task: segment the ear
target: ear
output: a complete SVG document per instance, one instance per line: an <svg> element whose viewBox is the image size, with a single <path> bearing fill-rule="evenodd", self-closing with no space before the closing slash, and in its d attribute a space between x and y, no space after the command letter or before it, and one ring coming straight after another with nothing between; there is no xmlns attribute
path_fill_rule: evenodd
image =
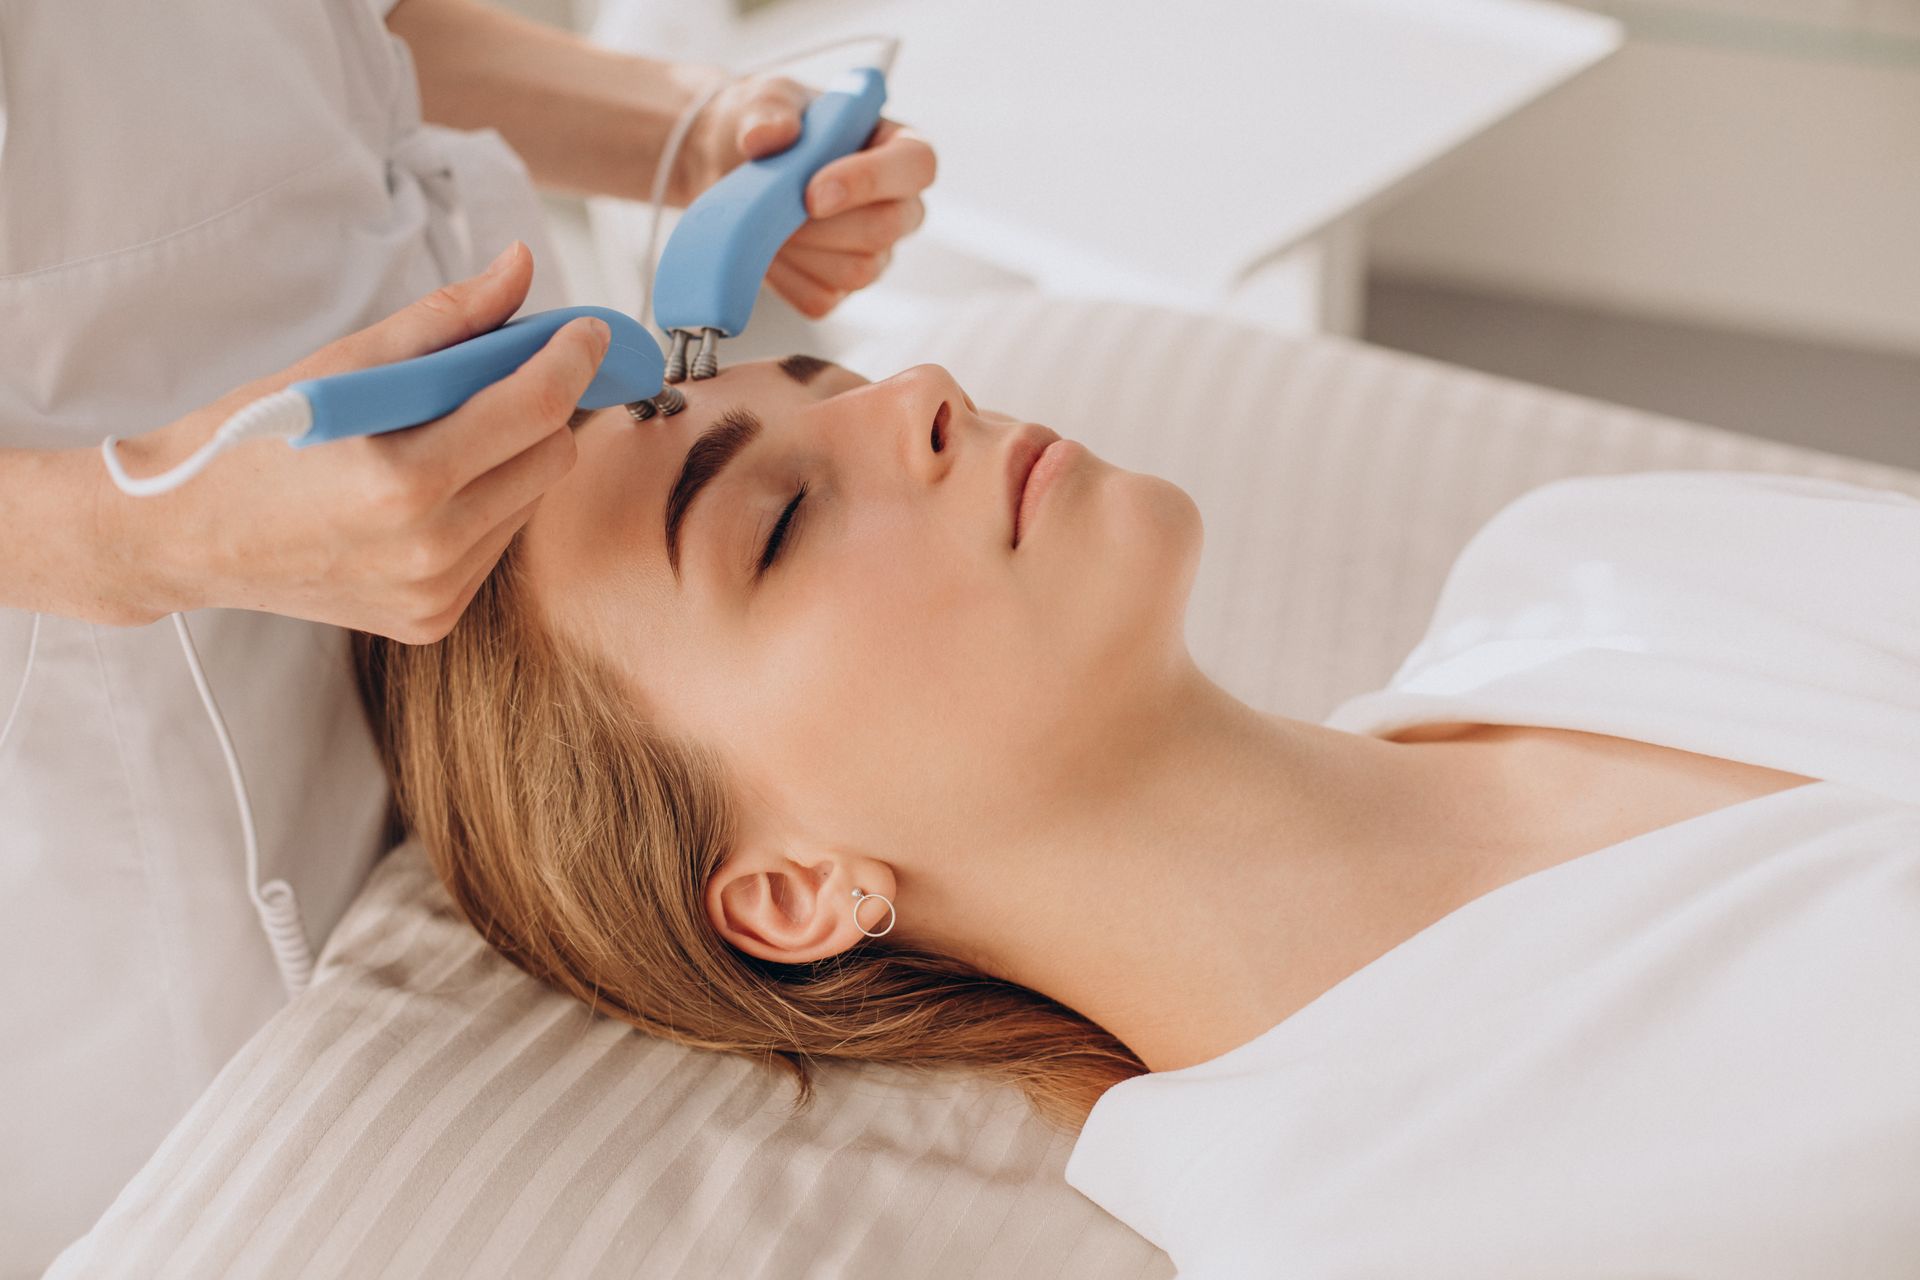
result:
<svg viewBox="0 0 1920 1280"><path fill-rule="evenodd" d="M823 853L802 861L780 851L743 850L730 857L714 875L705 894L708 919L726 942L749 955L776 963L801 964L843 953L865 939L854 920L854 887L891 896L894 883L890 868L873 860Z"/></svg>

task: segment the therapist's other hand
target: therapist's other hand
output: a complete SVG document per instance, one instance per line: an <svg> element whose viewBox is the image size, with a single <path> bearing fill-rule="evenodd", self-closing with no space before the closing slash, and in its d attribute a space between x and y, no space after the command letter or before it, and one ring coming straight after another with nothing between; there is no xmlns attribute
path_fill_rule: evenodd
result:
<svg viewBox="0 0 1920 1280"><path fill-rule="evenodd" d="M823 166L808 183L805 198L809 218L784 245L769 267L767 283L799 311L812 318L822 318L852 291L874 282L886 268L895 242L921 225L925 213L920 195L934 180L937 166L933 148L915 132L883 117L863 149ZM687 185L695 195L745 160L774 154L792 145L800 136L802 115L813 93L786 77L752 77L727 87L700 113L688 142L694 155Z"/></svg>
<svg viewBox="0 0 1920 1280"><path fill-rule="evenodd" d="M544 492L572 468L577 453L568 420L608 347L607 326L599 320L575 319L512 374L476 395L448 417L414 427L295 450L279 439L250 440L234 448L177 491L151 497L123 498L101 470L102 508L131 523L126 543L140 548L149 591L170 609L212 607L256 609L381 634L406 643L428 643L446 636ZM293 381L412 358L485 332L508 320L524 299L532 278L531 253L516 241L485 274L452 284L278 373L244 386L201 411L117 446L134 474L153 474L185 457L238 408Z"/></svg>

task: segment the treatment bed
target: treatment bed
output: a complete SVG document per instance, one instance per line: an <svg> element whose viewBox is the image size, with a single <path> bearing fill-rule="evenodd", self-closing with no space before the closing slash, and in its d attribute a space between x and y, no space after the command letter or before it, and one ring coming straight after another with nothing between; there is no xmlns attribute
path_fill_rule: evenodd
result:
<svg viewBox="0 0 1920 1280"><path fill-rule="evenodd" d="M758 1065L649 1038L525 977L460 921L413 843L385 857L324 947L314 982L243 1047L95 1226L51 1270L50 1276L521 1277L1153 1278L1173 1274L1168 1258L1062 1181L1072 1136L1046 1128L1015 1091L951 1073L928 1077L876 1065L822 1068L816 1106L790 1119L788 1078ZM870 377L930 359L947 365L979 403L1049 425L1118 465L1167 477L1191 493L1202 511L1206 543L1190 606L1188 642L1199 665L1228 690L1265 710L1318 721L1345 698L1381 686L1420 637L1454 555L1490 516L1521 493L1562 476L1674 469L1757 470L1833 478L1920 494L1920 474L1739 435L1448 366L1337 337L1281 337L1224 321L1145 306L1016 295L985 300L837 356Z"/></svg>

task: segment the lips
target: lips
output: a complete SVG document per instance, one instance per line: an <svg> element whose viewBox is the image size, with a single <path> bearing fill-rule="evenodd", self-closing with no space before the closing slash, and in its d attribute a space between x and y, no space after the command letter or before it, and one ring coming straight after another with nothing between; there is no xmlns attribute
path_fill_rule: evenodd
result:
<svg viewBox="0 0 1920 1280"><path fill-rule="evenodd" d="M1030 425L1019 430L1006 452L1006 471L1009 512L1010 544L1017 548L1020 532L1018 526L1020 506L1027 481L1042 452L1061 436L1044 426Z"/></svg>

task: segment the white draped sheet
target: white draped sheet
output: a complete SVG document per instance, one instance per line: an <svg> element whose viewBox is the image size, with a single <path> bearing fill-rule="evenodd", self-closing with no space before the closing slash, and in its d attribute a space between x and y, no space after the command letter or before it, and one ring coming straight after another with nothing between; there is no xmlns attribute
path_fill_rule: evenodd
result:
<svg viewBox="0 0 1920 1280"><path fill-rule="evenodd" d="M1103 1096L1068 1161L1067 1180L1169 1253L1183 1277L1463 1277L1911 1275L1920 1261L1920 609L1920 502L1903 493L1824 479L1743 473L1667 472L1555 481L1510 504L1469 543L1451 571L1426 636L1384 689L1344 701L1325 723L1370 735L1430 722L1539 724L1611 734L1800 773L1821 780L1699 815L1515 880L1459 908L1344 980L1257 1039L1197 1066L1130 1079Z"/></svg>

